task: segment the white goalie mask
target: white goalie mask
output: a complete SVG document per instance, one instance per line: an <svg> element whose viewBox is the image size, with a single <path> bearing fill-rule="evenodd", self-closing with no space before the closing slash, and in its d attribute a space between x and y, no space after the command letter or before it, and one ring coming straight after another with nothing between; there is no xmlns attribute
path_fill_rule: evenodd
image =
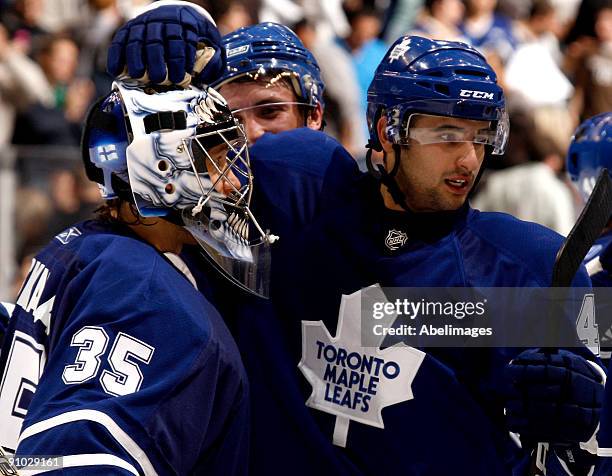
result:
<svg viewBox="0 0 612 476"><path fill-rule="evenodd" d="M262 230L250 210L253 182L244 130L231 113L223 97L212 88L175 89L160 91L116 81L109 95L96 103L88 115L83 140L84 161L89 178L99 184L103 199L119 197L133 202L142 217L162 217L185 227L205 251L205 255L224 275L243 288L262 296L267 296L269 272L269 245L275 238Z"/></svg>

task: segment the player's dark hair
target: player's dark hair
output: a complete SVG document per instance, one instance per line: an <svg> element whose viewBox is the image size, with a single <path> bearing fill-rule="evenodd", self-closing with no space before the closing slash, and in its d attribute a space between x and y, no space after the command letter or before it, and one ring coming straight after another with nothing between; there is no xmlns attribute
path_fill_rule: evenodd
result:
<svg viewBox="0 0 612 476"><path fill-rule="evenodd" d="M146 224L142 222L137 208L134 203L118 198L113 198L115 199L108 200L94 211L97 220L109 224L136 225L144 225L148 226L151 224ZM128 220L122 216L121 210L123 203L127 203L134 218L134 220Z"/></svg>

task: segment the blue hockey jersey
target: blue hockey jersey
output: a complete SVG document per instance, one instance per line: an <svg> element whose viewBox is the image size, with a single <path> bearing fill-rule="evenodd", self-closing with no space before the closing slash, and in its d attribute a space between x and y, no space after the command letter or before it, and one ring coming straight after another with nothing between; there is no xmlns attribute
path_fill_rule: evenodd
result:
<svg viewBox="0 0 612 476"><path fill-rule="evenodd" d="M63 471L76 474L241 474L246 472L248 441L248 385L238 350L218 312L169 261L123 226L90 221L73 226L59 235L36 256L18 298L0 357L0 442L3 448L18 455L62 455Z"/></svg>
<svg viewBox="0 0 612 476"><path fill-rule="evenodd" d="M232 305L222 314L232 317L229 324L242 354L251 385L253 424L251 467L252 474L378 474L393 473L411 475L509 475L525 456L503 428L503 405L497 394L503 368L513 355L512 351L441 349L411 355L405 373L412 375L410 399L382 409L383 428L351 420L344 446L333 444L337 416L305 405L312 395L312 386L298 368L308 336L303 321L322 321L331 337L338 331L338 312L342 294L350 294L375 282L390 286L549 286L553 260L563 238L544 228L500 214L482 214L467 207L455 212L420 217L389 211L382 206L378 189L367 177L344 181L337 176L321 180L338 146L320 147L315 155L308 148L298 147L265 149L279 140L280 134L252 147L253 166L266 157L280 157L273 169L282 174L269 181L265 173L255 176L259 187L266 195L258 195L256 205L264 214L267 207L282 207L281 230L268 226L282 237L273 249L271 302L248 297L218 300ZM401 251L392 253L384 246L390 230L405 231L409 238ZM330 185L339 179L343 192L322 197L309 181L313 177ZM297 162L322 171L303 176L291 174ZM576 285L590 285L583 271L576 281ZM285 140L300 132L283 132ZM319 210L304 216L299 210ZM292 180L282 180L284 170ZM296 189L314 192L291 193ZM311 350L317 352L316 339Z"/></svg>

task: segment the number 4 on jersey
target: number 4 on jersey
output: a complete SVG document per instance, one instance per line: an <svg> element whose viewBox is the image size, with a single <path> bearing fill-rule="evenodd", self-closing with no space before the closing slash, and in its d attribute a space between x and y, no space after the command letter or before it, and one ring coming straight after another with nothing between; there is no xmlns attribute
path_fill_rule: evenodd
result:
<svg viewBox="0 0 612 476"><path fill-rule="evenodd" d="M599 355L600 351L600 344L599 340L598 327L595 316L595 307L594 294L586 294L583 299L582 305L576 323L577 334L582 343L595 355Z"/></svg>

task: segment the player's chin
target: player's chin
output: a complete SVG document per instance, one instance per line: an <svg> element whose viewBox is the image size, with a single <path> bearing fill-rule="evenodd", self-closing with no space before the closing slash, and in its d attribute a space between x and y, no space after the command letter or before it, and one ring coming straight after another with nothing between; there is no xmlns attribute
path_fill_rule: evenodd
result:
<svg viewBox="0 0 612 476"><path fill-rule="evenodd" d="M467 198L467 194L465 195L457 195L445 194L444 198L439 201L438 211L451 211L456 210L463 206Z"/></svg>

